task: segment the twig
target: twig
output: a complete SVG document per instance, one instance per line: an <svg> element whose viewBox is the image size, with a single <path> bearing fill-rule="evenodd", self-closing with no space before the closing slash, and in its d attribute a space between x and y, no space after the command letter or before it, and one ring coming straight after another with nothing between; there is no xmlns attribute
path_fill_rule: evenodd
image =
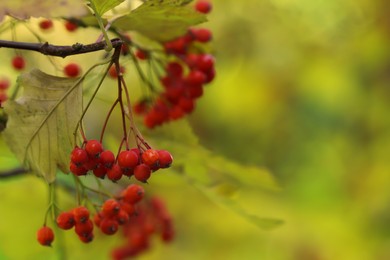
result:
<svg viewBox="0 0 390 260"><path fill-rule="evenodd" d="M105 41L89 44L84 45L84 44L77 43L70 46L64 46L54 45L47 43L38 43L20 42L14 41L0 40L0 47L27 50L39 52L45 55L52 56L62 57L64 58L71 55L75 55L80 54L93 52L105 49L107 45ZM111 40L112 47L120 47L124 42L120 39L116 38Z"/></svg>
<svg viewBox="0 0 390 260"><path fill-rule="evenodd" d="M0 179L14 177L16 176L23 175L29 172L27 169L21 168L16 168L6 171L4 171L0 172Z"/></svg>

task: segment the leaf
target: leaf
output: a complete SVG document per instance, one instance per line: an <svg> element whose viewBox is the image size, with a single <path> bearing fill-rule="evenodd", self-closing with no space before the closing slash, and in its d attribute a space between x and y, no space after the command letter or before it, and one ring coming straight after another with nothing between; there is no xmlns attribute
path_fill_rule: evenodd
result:
<svg viewBox="0 0 390 260"><path fill-rule="evenodd" d="M22 19L27 19L31 17L44 17L48 18L61 17L79 17L89 13L83 1L75 0L52 0L48 1L36 0L2 0L0 3L0 22L4 17L6 15L10 15L17 18Z"/></svg>
<svg viewBox="0 0 390 260"><path fill-rule="evenodd" d="M89 2L92 2L95 7L97 12L100 16L122 3L125 0L92 0Z"/></svg>
<svg viewBox="0 0 390 260"><path fill-rule="evenodd" d="M270 172L263 168L243 165L223 157L212 152L200 145L197 137L193 132L190 125L186 121L182 120L167 124L156 129L151 132L146 131L145 135L151 134L147 139L156 143L159 148L166 149L172 153L174 160L171 170L176 172L208 197L215 203L231 210L260 228L268 230L281 225L284 221L274 218L261 217L246 211L242 206L238 193L242 190L269 191L280 191L280 187ZM250 204L254 208L258 208L258 205ZM159 138L153 140L153 135Z"/></svg>
<svg viewBox="0 0 390 260"><path fill-rule="evenodd" d="M54 181L56 173L57 167L64 172L68 172L69 162L69 155L73 147L74 138L73 133L80 118L82 113L82 88L78 79L58 77L46 74L34 68L31 72L23 74L19 77L18 82L24 90L23 95L14 101L8 101L5 106L5 110L9 117L6 129L3 131L4 140L11 150L22 164L44 178L49 183Z"/></svg>
<svg viewBox="0 0 390 260"><path fill-rule="evenodd" d="M192 8L185 6L189 1L171 0L151 0L146 2L145 2L140 6L127 15L120 17L112 23L114 27L124 30L132 30L137 31L154 40L162 42L168 41L181 36L186 33L188 27L207 21L206 16L196 11Z"/></svg>

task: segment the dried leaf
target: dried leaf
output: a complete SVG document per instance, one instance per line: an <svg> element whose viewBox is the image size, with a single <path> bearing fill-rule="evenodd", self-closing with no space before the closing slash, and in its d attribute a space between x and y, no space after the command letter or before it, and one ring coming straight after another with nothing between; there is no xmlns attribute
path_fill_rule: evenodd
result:
<svg viewBox="0 0 390 260"><path fill-rule="evenodd" d="M28 73L22 74L18 80L20 85L24 90L23 95L14 101L8 101L5 106L5 110L9 117L7 126L3 133L4 139L11 150L25 167L30 169L39 175L45 178L48 183L53 182L55 178L57 167L64 172L68 172L69 162L69 155L73 147L74 138L73 133L80 118L82 113L82 88L77 79L57 77L43 73L39 70L35 69Z"/></svg>

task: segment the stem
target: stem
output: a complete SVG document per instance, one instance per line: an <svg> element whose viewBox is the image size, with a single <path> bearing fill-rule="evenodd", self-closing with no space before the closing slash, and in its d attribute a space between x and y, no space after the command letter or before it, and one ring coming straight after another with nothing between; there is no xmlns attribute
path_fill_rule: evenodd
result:
<svg viewBox="0 0 390 260"><path fill-rule="evenodd" d="M77 131L78 127L82 128L82 121L88 109L95 97L102 84L109 69L112 63L111 61L109 64L109 65L103 75L103 76L99 82L99 83L87 105L82 114L76 126L76 128L73 133L74 136L76 136ZM84 75L82 79L84 79L86 75L90 72L96 67L108 63L107 60L106 62L100 63L95 65L88 70ZM85 140L85 135L84 138Z"/></svg>
<svg viewBox="0 0 390 260"><path fill-rule="evenodd" d="M0 47L16 49L27 50L39 52L45 55L61 57L65 58L67 56L80 54L94 52L105 49L107 45L107 39L104 43L103 41L95 43L84 45L85 44L76 43L70 46L62 46L49 44L48 42L42 43L19 42L15 41L0 40ZM121 46L123 42L122 40L115 38L117 39L108 40L110 44L111 48Z"/></svg>
<svg viewBox="0 0 390 260"><path fill-rule="evenodd" d="M118 104L119 100L117 99L111 107L106 118L104 123L103 126L101 133L100 139L100 143L102 143L104 135L105 130L109 119L112 113L112 112L117 104Z"/></svg>
<svg viewBox="0 0 390 260"><path fill-rule="evenodd" d="M113 49L113 45L110 40L107 34L107 32L104 26L102 19L100 15L97 11L96 7L93 2L94 1L89 1L89 5L93 11L94 13L95 18L96 18L103 35L105 39L106 47L105 45L105 50L108 52L112 50Z"/></svg>

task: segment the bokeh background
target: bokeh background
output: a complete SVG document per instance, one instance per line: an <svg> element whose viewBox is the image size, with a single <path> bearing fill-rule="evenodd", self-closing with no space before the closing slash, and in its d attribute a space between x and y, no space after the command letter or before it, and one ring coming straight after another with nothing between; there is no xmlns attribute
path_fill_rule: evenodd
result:
<svg viewBox="0 0 390 260"><path fill-rule="evenodd" d="M178 122L157 131L161 136L147 130L146 135L159 144L170 144L173 140L189 150L175 156L183 166L189 165L191 176L197 175L197 165L204 163L207 170L218 172L221 183L228 183L226 190L217 194L242 205L239 209L211 198L207 192L190 183L174 169L155 177L149 191L164 198L175 220L177 236L172 244L164 245L156 239L151 250L138 259L258 259L281 260L321 260L334 259L383 260L390 259L390 148L390 3L385 0L314 0L249 0L244 2L229 0L213 0L214 8L205 26L212 29L214 37L212 48L217 60L217 78L206 90L189 122L193 130L191 134L187 124ZM46 205L46 187L43 181L31 175L0 181L0 259L59 259L58 249L41 248L35 241L35 233L41 224ZM111 248L120 242L120 238L101 237L89 245L80 244L72 233L61 236L66 243L69 259L89 258L107 259ZM45 37L56 43L91 42L99 33L86 31L58 38L55 31ZM268 231L258 226L244 212L250 212L261 217L280 219L284 223ZM0 167L3 171L19 165L1 142ZM1 73L16 78L16 74L9 65L13 52L1 50ZM97 102L90 116L91 129L100 124L101 117L99 111L108 108ZM36 54L26 53L27 61L38 64L46 64L46 70L53 70L46 59ZM232 180L245 179L248 174L261 174L260 182L232 184ZM70 57L57 63L76 61L87 67L95 61L87 57ZM59 193L63 204L72 207L73 196L63 191ZM198 139L197 149L192 149L193 133ZM225 170L236 175L232 179L225 174ZM21 34L18 39L24 40L29 37Z"/></svg>

